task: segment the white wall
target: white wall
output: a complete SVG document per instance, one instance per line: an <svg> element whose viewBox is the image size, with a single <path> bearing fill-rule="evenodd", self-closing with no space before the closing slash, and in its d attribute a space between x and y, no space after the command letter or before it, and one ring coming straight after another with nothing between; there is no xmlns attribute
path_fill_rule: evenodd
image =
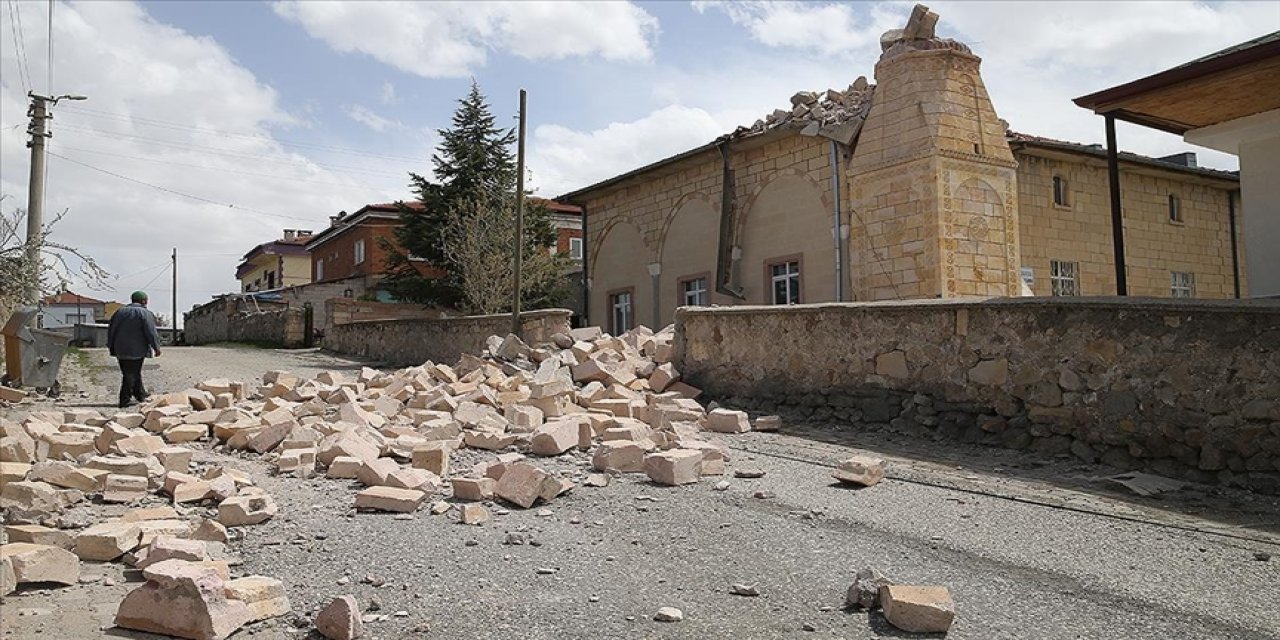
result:
<svg viewBox="0 0 1280 640"><path fill-rule="evenodd" d="M77 306L50 305L43 308L41 327L51 329L70 327L76 324L70 316L75 316L77 312ZM84 317L83 322L90 323L95 322L95 307L91 305L82 305L79 311Z"/></svg>
<svg viewBox="0 0 1280 640"><path fill-rule="evenodd" d="M1243 225L1248 278L1248 296L1280 296L1280 136L1257 141L1242 142L1239 149L1243 211Z"/></svg>

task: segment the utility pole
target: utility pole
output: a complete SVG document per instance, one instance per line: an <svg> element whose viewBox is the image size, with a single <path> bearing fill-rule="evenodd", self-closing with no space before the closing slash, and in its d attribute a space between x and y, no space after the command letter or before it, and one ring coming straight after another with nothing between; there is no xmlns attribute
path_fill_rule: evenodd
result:
<svg viewBox="0 0 1280 640"><path fill-rule="evenodd" d="M26 294L29 301L34 304L39 301L39 276L44 275L40 256L43 232L43 214L45 179L46 147L46 138L51 138L52 134L46 126L46 121L52 118L49 108L60 100L85 100L87 97L75 95L44 96L29 92L31 103L28 114L31 120L28 131L31 137L28 146L31 151L27 214L26 259L35 269L36 279L29 283Z"/></svg>
<svg viewBox="0 0 1280 640"><path fill-rule="evenodd" d="M519 336L521 327L522 258L523 248L524 171L525 159L526 103L526 91L522 88L519 93L519 116L517 162L516 221L514 237L514 268L512 334Z"/></svg>
<svg viewBox="0 0 1280 640"><path fill-rule="evenodd" d="M170 331L171 345L176 344L177 338L177 311L178 307L177 296L177 275L176 246L172 252L171 260L172 280L172 314L170 324Z"/></svg>

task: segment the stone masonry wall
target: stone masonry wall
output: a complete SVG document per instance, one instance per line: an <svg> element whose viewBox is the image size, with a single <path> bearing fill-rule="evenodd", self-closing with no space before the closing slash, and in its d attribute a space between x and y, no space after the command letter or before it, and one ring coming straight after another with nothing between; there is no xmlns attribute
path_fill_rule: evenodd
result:
<svg viewBox="0 0 1280 640"><path fill-rule="evenodd" d="M324 302L324 313L327 320L326 331L330 326L345 324L352 322L370 320L415 319L432 319L441 317L441 313L438 309L428 308L418 304L372 302L348 298L332 298Z"/></svg>
<svg viewBox="0 0 1280 640"><path fill-rule="evenodd" d="M224 342L244 342L289 348L302 347L305 342L305 317L303 309L288 307L280 303L266 303L259 301L256 305L241 298L221 298L198 307L185 315L184 334L187 345L197 345Z"/></svg>
<svg viewBox="0 0 1280 640"><path fill-rule="evenodd" d="M1071 454L1085 460L1199 481L1239 484L1280 494L1280 305L1273 302L1022 298L809 305L790 307L685 308L676 313L676 365L689 382L737 406L866 428L884 428L929 438L948 438L1052 454Z"/></svg>
<svg viewBox="0 0 1280 640"><path fill-rule="evenodd" d="M365 357L394 366L419 365L427 361L452 364L464 353L477 354L484 348L486 339L492 335L506 335L511 329L511 314L456 317L450 318L359 321L329 328L324 340L324 348L340 353ZM522 313L521 338L530 344L548 343L553 333L569 331L572 312L564 309L549 309Z"/></svg>

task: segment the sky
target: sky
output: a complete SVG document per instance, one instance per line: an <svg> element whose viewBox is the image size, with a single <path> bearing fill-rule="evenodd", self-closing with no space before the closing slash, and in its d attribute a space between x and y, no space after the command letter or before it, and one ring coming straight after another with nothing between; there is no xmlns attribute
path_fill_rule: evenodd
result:
<svg viewBox="0 0 1280 640"><path fill-rule="evenodd" d="M331 215L370 203L408 199L407 172L431 174L430 156L457 103L474 80L488 97L499 122L514 126L520 88L528 89L528 182L540 196L552 197L698 146L783 106L796 91L846 87L860 75L873 79L880 33L904 25L912 2L407 2L185 2L0 0L0 209L27 206L26 92L85 95L89 100L55 105L45 199L46 217L65 211L52 239L88 252L113 274L106 289L72 288L93 297L123 301L133 289L147 288L153 309L167 316L171 307L169 254L178 250L178 313L237 288L234 269L245 252L291 228L322 230ZM966 42L983 60L981 73L999 115L1017 131L1085 143L1103 143L1103 119L1073 105L1070 99L1139 78L1280 28L1280 2L969 2L928 2L941 17L937 34ZM1196 150L1202 166L1236 169L1235 157L1185 144L1179 137L1120 123L1118 136L1123 149L1156 156Z"/></svg>

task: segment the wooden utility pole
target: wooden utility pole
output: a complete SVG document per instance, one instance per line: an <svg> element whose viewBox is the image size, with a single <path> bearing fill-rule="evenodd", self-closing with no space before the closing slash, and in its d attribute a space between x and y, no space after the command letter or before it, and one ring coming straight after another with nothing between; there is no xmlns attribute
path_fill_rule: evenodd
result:
<svg viewBox="0 0 1280 640"><path fill-rule="evenodd" d="M171 335L170 333L171 340L170 344L176 344L177 340L177 312L178 308L177 295L177 277L176 246L172 252L171 260L172 280L172 314L170 323Z"/></svg>
<svg viewBox="0 0 1280 640"><path fill-rule="evenodd" d="M526 121L526 91L522 88L519 93L519 112L517 162L517 174L514 245L513 309L511 334L520 336L521 322L520 318L521 308L523 236L524 180Z"/></svg>

